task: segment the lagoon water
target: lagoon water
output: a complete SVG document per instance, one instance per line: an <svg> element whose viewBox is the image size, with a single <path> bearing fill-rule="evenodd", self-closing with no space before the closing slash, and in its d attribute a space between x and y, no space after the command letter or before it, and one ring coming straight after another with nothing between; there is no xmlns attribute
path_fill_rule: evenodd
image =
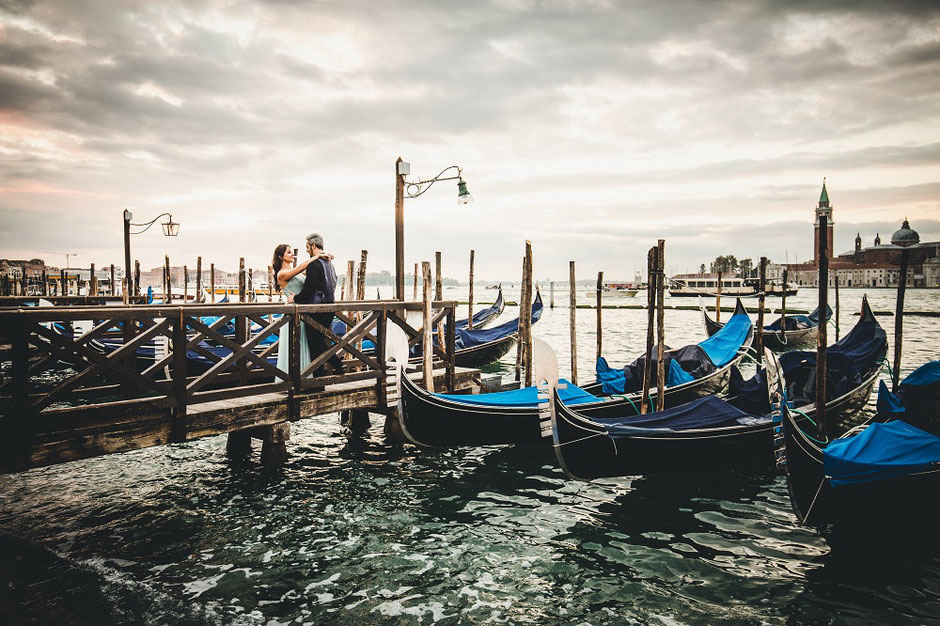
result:
<svg viewBox="0 0 940 626"><path fill-rule="evenodd" d="M263 469L256 458L237 464L226 460L224 436L0 476L0 623L354 624L505 623L562 624L619 624L940 623L940 555L923 550L878 549L885 538L873 537L860 546L837 543L795 523L782 476L712 471L584 483L567 480L549 447L432 450L384 447L378 418L366 440L349 442L342 434L335 415L294 423L287 464L278 469ZM604 309L604 352L613 365L633 359L645 341L645 310ZM940 356L940 318L910 317L905 319L904 372ZM546 311L533 332L556 348L562 373L569 372L567 291L556 290L556 308L550 311L545 290ZM666 311L666 342L674 347L701 340L705 336L698 311ZM593 376L595 310L579 309L580 380ZM909 290L906 309L940 311L940 290ZM841 332L854 324L863 291L842 289ZM875 311L894 310L894 291L874 290L868 295ZM811 310L815 294L803 289L787 306ZM606 303L640 304L644 293L635 299L611 294ZM893 316L877 317L893 342ZM465 299L466 288L447 289L444 297ZM491 301L495 292L477 288L477 301ZM594 302L586 288L578 293L580 303ZM667 299L667 304L695 304L695 299ZM507 299L517 300L517 290L507 290ZM517 314L508 306L503 320ZM500 366L508 373L511 357Z"/></svg>

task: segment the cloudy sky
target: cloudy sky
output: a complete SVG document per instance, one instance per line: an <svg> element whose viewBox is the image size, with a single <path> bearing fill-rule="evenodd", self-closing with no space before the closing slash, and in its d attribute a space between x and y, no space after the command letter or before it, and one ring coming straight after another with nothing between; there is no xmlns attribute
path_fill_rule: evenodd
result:
<svg viewBox="0 0 940 626"><path fill-rule="evenodd" d="M569 258L578 261L579 277L630 278L658 237L664 237L669 272L688 271L720 254L804 260L812 255L812 216L824 175L835 210L837 251L850 250L857 231L869 245L876 231L890 235L906 214L925 241L940 239L940 5L935 2L730 2L424 1L406 2L0 1L0 257L41 257L60 265L65 251L79 254L74 264L122 262L121 212L131 206L138 221L169 210L182 225L180 237L166 240L156 228L133 239L134 256L151 268L168 252L174 264L195 264L195 257L232 269L241 255L254 267L265 267L277 242L300 244L306 232L321 231L340 262L370 251L370 270L393 269L394 160L400 156L411 163L413 175L432 176L448 165L460 165L476 202L458 211L454 182L438 183L421 198L406 200L406 267L442 249L446 275L465 277L469 248L477 250L477 277L517 277L526 238L534 244L537 277L566 278Z"/></svg>

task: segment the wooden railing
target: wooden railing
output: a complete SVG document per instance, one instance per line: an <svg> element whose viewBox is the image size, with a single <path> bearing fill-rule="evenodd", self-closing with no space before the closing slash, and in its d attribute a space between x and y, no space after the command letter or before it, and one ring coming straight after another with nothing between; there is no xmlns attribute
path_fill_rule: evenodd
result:
<svg viewBox="0 0 940 626"><path fill-rule="evenodd" d="M23 437L39 431L67 428L74 421L129 419L170 411L173 425L171 440L185 440L187 411L203 403L285 392L290 399L332 384L374 380L381 408L387 408L385 348L388 324L402 328L411 347L422 342L424 331L407 324L406 312L423 310L420 302L376 301L346 302L325 305L259 304L208 304L78 307L34 307L0 311L0 405L3 432ZM307 332L321 332L334 344L301 370L301 351L309 349L301 340L301 324L308 324ZM448 331L443 348L434 345L434 358L445 367L445 386L454 389L454 335ZM431 331L442 320L454 329L456 302L434 301ZM312 315L331 312L348 326L342 337L317 322ZM265 338L287 332L288 364L286 370L273 362L279 344ZM321 367L335 354L343 358L347 373L323 373ZM86 326L85 332L74 330L80 321ZM361 347L366 340L374 345L373 350Z"/></svg>
<svg viewBox="0 0 940 626"><path fill-rule="evenodd" d="M59 296L31 295L29 296L0 296L0 307L11 307L34 306L41 300L45 300L55 305L86 305L123 304L124 300L123 296L103 295L77 295ZM128 301L132 304L146 304L146 296L128 295Z"/></svg>

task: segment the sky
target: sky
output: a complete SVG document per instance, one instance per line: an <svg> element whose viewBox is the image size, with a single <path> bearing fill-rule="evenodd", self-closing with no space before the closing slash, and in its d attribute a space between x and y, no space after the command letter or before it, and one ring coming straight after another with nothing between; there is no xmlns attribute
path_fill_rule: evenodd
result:
<svg viewBox="0 0 940 626"><path fill-rule="evenodd" d="M168 211L181 226L178 238L165 238L157 227L132 238L133 255L148 269L170 255L171 263L235 268L242 255L250 267L266 267L277 243L300 245L308 232L321 232L339 267L368 249L370 272L394 268L394 162L399 156L411 164L411 180L459 165L475 202L458 209L455 181L438 182L420 197L406 200L405 268L442 250L445 275L465 279L473 248L478 279L518 279L526 238L533 243L536 278L567 280L568 260L576 260L579 278L629 279L646 264L646 250L664 237L668 273L690 272L719 255L799 261L812 258L813 214L824 176L834 209L836 251L851 250L858 231L868 246L878 231L887 240L906 215L923 240L940 240L940 2L769 2L418 1L408 2L41 1L0 0L0 257L41 257L58 266L73 252L72 265L123 263L121 212L129 207L140 222Z"/></svg>

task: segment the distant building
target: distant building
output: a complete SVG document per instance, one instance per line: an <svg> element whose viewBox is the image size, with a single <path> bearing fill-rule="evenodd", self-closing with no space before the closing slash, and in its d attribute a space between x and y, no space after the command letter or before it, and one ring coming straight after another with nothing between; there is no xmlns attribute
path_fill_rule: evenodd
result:
<svg viewBox="0 0 940 626"><path fill-rule="evenodd" d="M814 259L812 263L787 264L789 282L802 286L818 286L819 241L818 232L820 217L825 217L828 225L830 286L835 286L834 279L843 287L896 287L900 281L899 258L902 251L907 250L909 254L909 266L906 280L909 287L940 287L940 241L921 242L919 235L910 225L907 219L892 236L890 243L882 243L880 233L876 233L873 246L863 247L861 235L857 233L854 249L835 256L832 249L834 225L833 211L824 179L820 198L815 211L816 219L815 228ZM783 265L775 265L767 276L777 278L782 274Z"/></svg>

